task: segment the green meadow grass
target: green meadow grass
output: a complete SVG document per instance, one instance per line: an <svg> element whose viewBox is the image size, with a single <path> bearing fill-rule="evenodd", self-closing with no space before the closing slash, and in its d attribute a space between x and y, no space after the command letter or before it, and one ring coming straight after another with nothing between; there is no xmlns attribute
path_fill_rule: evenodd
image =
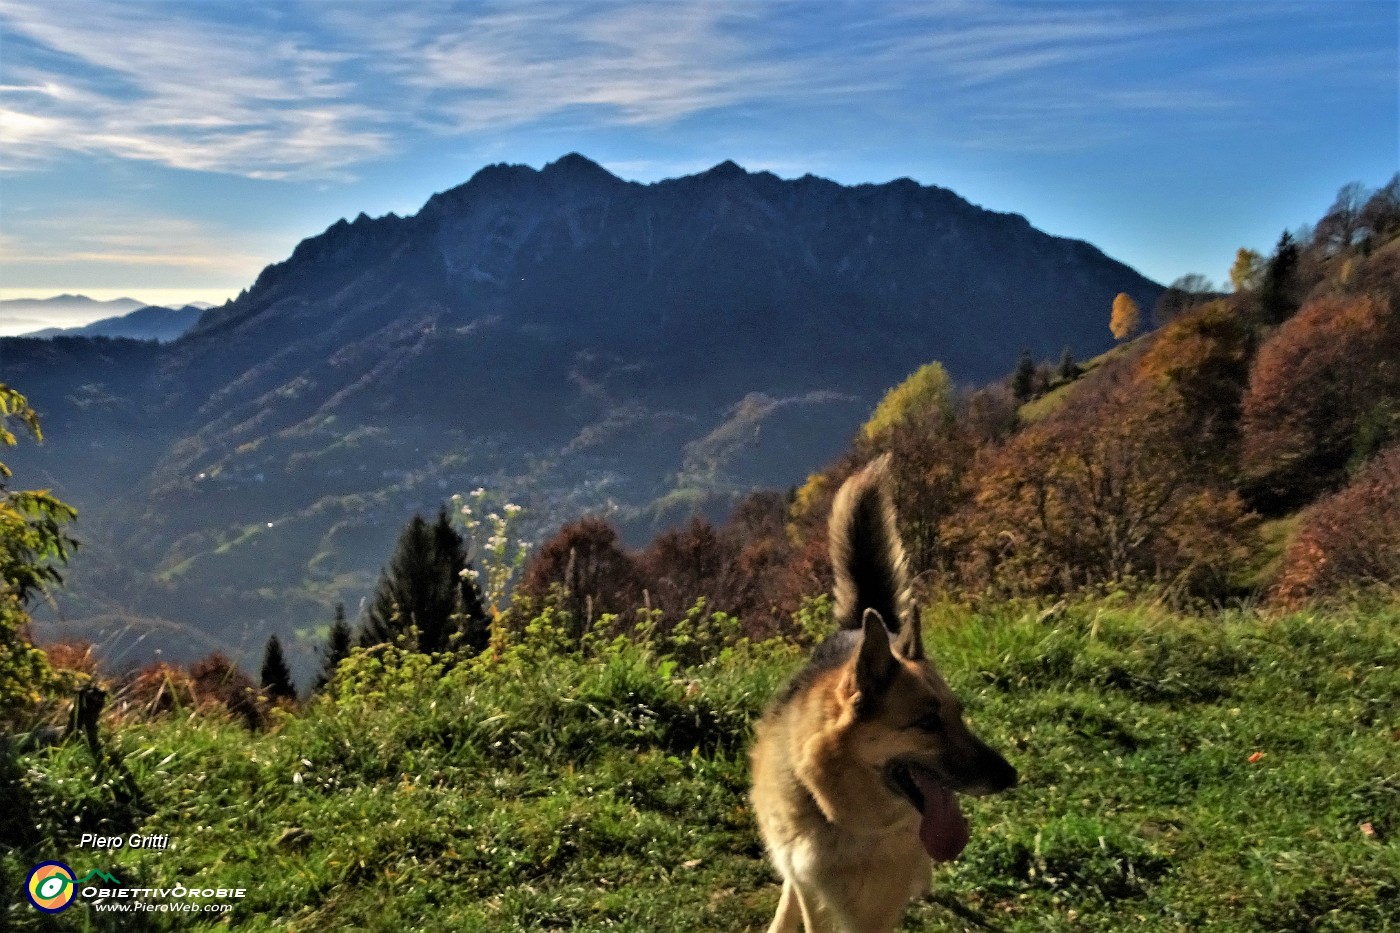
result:
<svg viewBox="0 0 1400 933"><path fill-rule="evenodd" d="M636 646L615 646L592 660L521 648L502 662L447 665L390 650L358 656L344 666L333 693L260 733L197 715L118 724L104 736L131 778L98 773L85 746L68 743L9 760L16 805L0 866L11 903L0 925L22 930L155 929L226 926L250 930L725 931L767 928L779 890L759 848L746 795L751 722L803 654L789 645L735 647L701 665L682 670ZM1020 768L1023 784L1009 795L965 802L974 837L960 861L936 869L934 898L910 907L905 930L1221 930L1374 931L1400 928L1400 607L1270 619L1241 612L1189 618L1150 608L1088 603L1041 614L1008 608L981 614L941 609L930 614L926 642L966 701L972 724ZM248 895L223 917L102 915L82 903L50 919L22 902L19 885L32 863L55 857L81 872L100 867L129 884L246 888ZM79 832L122 833L170 833L169 850L99 853L75 848Z"/></svg>

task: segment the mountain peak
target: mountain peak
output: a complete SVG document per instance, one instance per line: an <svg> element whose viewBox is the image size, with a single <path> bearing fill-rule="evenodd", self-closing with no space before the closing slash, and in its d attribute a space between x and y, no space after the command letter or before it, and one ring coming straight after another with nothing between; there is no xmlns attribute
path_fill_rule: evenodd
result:
<svg viewBox="0 0 1400 933"><path fill-rule="evenodd" d="M545 165L540 174L547 176L557 176L570 179L578 179L593 178L610 181L619 180L599 164L576 152L570 152L554 162Z"/></svg>
<svg viewBox="0 0 1400 933"><path fill-rule="evenodd" d="M713 178L730 178L747 176L748 172L732 160L727 159L702 173L704 177Z"/></svg>

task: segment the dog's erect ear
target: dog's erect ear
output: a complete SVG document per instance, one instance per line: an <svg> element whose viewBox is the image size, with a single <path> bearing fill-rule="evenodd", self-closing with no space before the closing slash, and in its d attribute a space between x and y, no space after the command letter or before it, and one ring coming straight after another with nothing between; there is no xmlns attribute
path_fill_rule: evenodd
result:
<svg viewBox="0 0 1400 933"><path fill-rule="evenodd" d="M909 660L918 661L924 660L925 656L921 630L922 626L918 608L914 607L909 614L909 620L899 631L892 646L894 651L900 656Z"/></svg>
<svg viewBox="0 0 1400 933"><path fill-rule="evenodd" d="M878 612L872 609L865 609L862 621L863 633L855 668L856 686L860 694L862 705L866 705L882 694L893 680L898 663L891 649L889 635L882 618Z"/></svg>

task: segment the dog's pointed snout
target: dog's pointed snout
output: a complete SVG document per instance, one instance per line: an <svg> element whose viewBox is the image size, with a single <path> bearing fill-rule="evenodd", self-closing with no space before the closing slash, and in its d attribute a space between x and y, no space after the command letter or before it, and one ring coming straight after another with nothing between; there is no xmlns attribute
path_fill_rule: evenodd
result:
<svg viewBox="0 0 1400 933"><path fill-rule="evenodd" d="M959 781L962 792L978 796L1000 793L1014 788L1020 782L1017 770L997 751L979 740L980 747L977 754L961 772Z"/></svg>
<svg viewBox="0 0 1400 933"><path fill-rule="evenodd" d="M998 793L1014 788L1019 782L1018 771L999 752L989 746L984 746L981 765L983 782L988 789L988 793Z"/></svg>
<svg viewBox="0 0 1400 933"><path fill-rule="evenodd" d="M1001 772L995 783L995 792L1001 792L1015 788L1019 782L1019 775L1015 767L1002 758L999 763Z"/></svg>

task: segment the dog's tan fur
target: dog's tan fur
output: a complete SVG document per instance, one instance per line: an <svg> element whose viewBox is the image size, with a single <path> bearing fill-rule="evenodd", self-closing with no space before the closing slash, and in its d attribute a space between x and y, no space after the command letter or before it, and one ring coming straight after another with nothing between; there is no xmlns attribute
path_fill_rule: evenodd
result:
<svg viewBox="0 0 1400 933"><path fill-rule="evenodd" d="M1015 785L1015 769L967 729L957 700L924 653L918 618L909 598L906 564L887 487L887 455L847 480L836 497L830 524L830 545L835 579L835 615L841 630L814 653L813 660L775 700L759 724L752 754L754 807L762 839L785 883L769 933L793 933L801 923L808 933L888 933L896 928L909 901L929 890L932 861L920 838L921 812L890 776L897 767L916 768L944 787L963 793L992 793Z"/></svg>

